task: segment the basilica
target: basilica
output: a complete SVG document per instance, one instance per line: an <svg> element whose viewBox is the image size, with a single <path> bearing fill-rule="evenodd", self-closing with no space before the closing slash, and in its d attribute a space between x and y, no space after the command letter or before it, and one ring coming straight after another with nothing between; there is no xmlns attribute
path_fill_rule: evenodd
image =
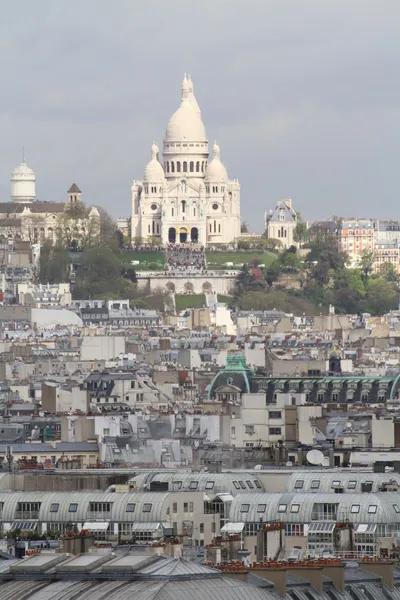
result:
<svg viewBox="0 0 400 600"><path fill-rule="evenodd" d="M162 161L157 144L153 143L151 150L151 159L145 168L143 178L139 180L134 180L132 187L132 209L131 230L132 240L155 238L162 244L173 243L198 243L202 245L230 244L240 237L240 185L238 180L230 180L221 159L219 146L214 142L210 161L208 141L199 106L195 97L191 78L185 75L181 90L181 104L168 123L163 144Z"/></svg>

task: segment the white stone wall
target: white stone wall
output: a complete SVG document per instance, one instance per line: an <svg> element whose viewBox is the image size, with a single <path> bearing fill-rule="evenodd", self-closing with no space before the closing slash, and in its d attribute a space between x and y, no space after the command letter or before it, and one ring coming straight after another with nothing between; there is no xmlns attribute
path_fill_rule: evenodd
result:
<svg viewBox="0 0 400 600"><path fill-rule="evenodd" d="M221 272L215 271L200 276L185 274L165 274L159 272L152 271L148 272L137 272L138 287L141 289L147 288L150 292L155 292L160 289L182 294L191 293L200 294L212 292L224 295L229 295L232 291L235 285L237 272L233 272L226 275Z"/></svg>

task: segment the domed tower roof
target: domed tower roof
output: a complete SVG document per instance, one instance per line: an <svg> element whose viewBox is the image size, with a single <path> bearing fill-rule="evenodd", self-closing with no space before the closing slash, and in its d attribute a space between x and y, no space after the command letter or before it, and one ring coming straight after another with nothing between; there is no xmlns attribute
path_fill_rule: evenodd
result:
<svg viewBox="0 0 400 600"><path fill-rule="evenodd" d="M220 150L219 145L215 142L213 146L213 158L209 164L208 164L205 177L207 181L218 182L224 182L228 180L228 175L226 169L220 159Z"/></svg>
<svg viewBox="0 0 400 600"><path fill-rule="evenodd" d="M188 77L189 94L188 99L194 111L198 113L200 115L201 111L196 98L194 94L194 87L190 75Z"/></svg>
<svg viewBox="0 0 400 600"><path fill-rule="evenodd" d="M164 144L170 142L202 142L207 143L207 138L205 128L201 116L199 107L193 93L193 85L190 79L185 76L182 84L181 93L181 104L177 111L173 114L168 123L165 135Z"/></svg>
<svg viewBox="0 0 400 600"><path fill-rule="evenodd" d="M11 177L11 201L19 203L26 203L34 201L36 198L35 186L36 182L36 176L34 172L27 164L24 157L22 161L12 172Z"/></svg>
<svg viewBox="0 0 400 600"><path fill-rule="evenodd" d="M151 159L147 165L144 172L144 181L151 182L162 182L165 180L165 176L163 168L158 159L159 148L158 148L157 144L153 143L151 151L152 155Z"/></svg>
<svg viewBox="0 0 400 600"><path fill-rule="evenodd" d="M222 387L227 386L237 389L238 393L246 393L251 391L251 381L255 374L253 370L246 363L244 355L240 354L235 354L233 355L228 355L225 367L216 375L209 388L208 395L208 399L215 398L217 390Z"/></svg>

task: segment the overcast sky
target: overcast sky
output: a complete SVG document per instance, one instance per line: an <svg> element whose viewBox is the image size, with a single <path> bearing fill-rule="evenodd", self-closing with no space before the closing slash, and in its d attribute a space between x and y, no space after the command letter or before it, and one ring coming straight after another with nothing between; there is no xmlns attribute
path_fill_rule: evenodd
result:
<svg viewBox="0 0 400 600"><path fill-rule="evenodd" d="M133 179L141 179L153 139L161 145L167 121L179 105L183 72L191 73L210 143L217 139L228 174L241 180L242 216L254 230L261 230L262 214L282 197L292 197L294 206L308 221L333 215L399 218L400 104L400 0L113 0L2 0L0 12L0 190L3 202L9 199L9 174L19 161L24 144L28 163L37 173L37 194L40 200L64 200L68 186L74 181L82 188L84 201L102 205L116 217L130 214L130 187Z"/></svg>

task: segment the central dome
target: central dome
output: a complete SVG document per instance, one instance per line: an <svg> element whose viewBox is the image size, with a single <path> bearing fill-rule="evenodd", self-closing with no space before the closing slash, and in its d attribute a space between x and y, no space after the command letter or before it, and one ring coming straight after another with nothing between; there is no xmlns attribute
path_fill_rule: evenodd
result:
<svg viewBox="0 0 400 600"><path fill-rule="evenodd" d="M199 112L195 111L190 103L188 99L183 99L180 106L177 111L173 114L168 123L165 136L165 141L201 142L206 143L207 139L205 128Z"/></svg>

